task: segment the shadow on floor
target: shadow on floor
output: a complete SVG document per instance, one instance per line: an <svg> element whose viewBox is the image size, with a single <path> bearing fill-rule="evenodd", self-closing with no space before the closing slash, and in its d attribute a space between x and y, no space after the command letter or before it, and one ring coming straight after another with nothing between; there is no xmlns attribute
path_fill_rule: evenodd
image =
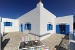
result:
<svg viewBox="0 0 75 50"><path fill-rule="evenodd" d="M4 33L3 36L7 35L9 33Z"/></svg>
<svg viewBox="0 0 75 50"><path fill-rule="evenodd" d="M1 50L3 50L5 46L6 46L10 39L10 38L6 39L1 43Z"/></svg>
<svg viewBox="0 0 75 50"><path fill-rule="evenodd" d="M56 50L69 50L65 48L64 47L66 46L62 47L61 46L64 39L66 40L70 40L69 39L69 35L65 35L64 38L63 37L60 43L60 44L55 46ZM69 42L70 41L68 41L67 45Z"/></svg>
<svg viewBox="0 0 75 50"><path fill-rule="evenodd" d="M68 50L64 48L58 45L55 46L56 50Z"/></svg>
<svg viewBox="0 0 75 50"><path fill-rule="evenodd" d="M65 35L63 39L69 40L69 35Z"/></svg>

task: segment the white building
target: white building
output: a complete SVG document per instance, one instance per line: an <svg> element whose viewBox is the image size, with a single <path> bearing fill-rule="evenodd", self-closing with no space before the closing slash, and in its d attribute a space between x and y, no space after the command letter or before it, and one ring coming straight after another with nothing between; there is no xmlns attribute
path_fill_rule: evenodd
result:
<svg viewBox="0 0 75 50"><path fill-rule="evenodd" d="M57 17L45 8L44 7L42 2L39 2L36 7L37 8L35 8L27 13L16 19L2 18L1 19L1 33L6 32L19 32L28 33L25 31L29 30L29 31L28 35L29 33L37 36L41 39L39 40L42 40L46 38L52 34L54 33L61 34L69 34L69 32L73 32L73 15L70 15L61 17Z"/></svg>

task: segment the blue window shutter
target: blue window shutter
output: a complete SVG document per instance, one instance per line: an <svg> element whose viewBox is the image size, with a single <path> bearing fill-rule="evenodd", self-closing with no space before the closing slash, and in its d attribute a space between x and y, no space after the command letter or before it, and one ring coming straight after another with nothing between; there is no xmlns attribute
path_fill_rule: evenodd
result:
<svg viewBox="0 0 75 50"><path fill-rule="evenodd" d="M12 22L10 22L10 26L12 26Z"/></svg>
<svg viewBox="0 0 75 50"><path fill-rule="evenodd" d="M23 24L21 24L21 32L23 32Z"/></svg>
<svg viewBox="0 0 75 50"><path fill-rule="evenodd" d="M59 25L56 25L56 33L59 34L60 32L60 30Z"/></svg>
<svg viewBox="0 0 75 50"><path fill-rule="evenodd" d="M66 25L66 34L69 34L69 25Z"/></svg>
<svg viewBox="0 0 75 50"><path fill-rule="evenodd" d="M4 22L4 26L6 26L6 22Z"/></svg>
<svg viewBox="0 0 75 50"><path fill-rule="evenodd" d="M49 24L47 24L47 32L49 29Z"/></svg>
<svg viewBox="0 0 75 50"><path fill-rule="evenodd" d="M51 30L53 30L53 25L51 25Z"/></svg>
<svg viewBox="0 0 75 50"><path fill-rule="evenodd" d="M26 23L24 26L25 30L26 28Z"/></svg>
<svg viewBox="0 0 75 50"><path fill-rule="evenodd" d="M31 24L29 24L29 30L31 30Z"/></svg>
<svg viewBox="0 0 75 50"><path fill-rule="evenodd" d="M51 30L51 24L49 24L49 30Z"/></svg>

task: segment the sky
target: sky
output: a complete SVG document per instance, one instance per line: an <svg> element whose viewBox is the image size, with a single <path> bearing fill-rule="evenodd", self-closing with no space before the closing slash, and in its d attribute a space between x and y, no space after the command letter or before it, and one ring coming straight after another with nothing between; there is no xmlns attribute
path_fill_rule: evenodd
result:
<svg viewBox="0 0 75 50"><path fill-rule="evenodd" d="M6 18L11 18L15 19L23 15L33 9L36 8L37 3L39 3L39 0L0 0L0 16ZM60 17L70 15L74 15L75 17L75 0L42 0L42 2L45 8L58 17Z"/></svg>

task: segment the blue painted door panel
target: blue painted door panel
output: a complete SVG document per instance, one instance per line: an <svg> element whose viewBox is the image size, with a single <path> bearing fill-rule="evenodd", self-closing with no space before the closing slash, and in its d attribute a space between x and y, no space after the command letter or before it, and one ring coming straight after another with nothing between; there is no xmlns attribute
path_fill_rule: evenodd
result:
<svg viewBox="0 0 75 50"><path fill-rule="evenodd" d="M70 29L69 25L66 25L66 34L69 34L69 29Z"/></svg>
<svg viewBox="0 0 75 50"><path fill-rule="evenodd" d="M23 32L23 25L21 23L20 28L20 32Z"/></svg>
<svg viewBox="0 0 75 50"><path fill-rule="evenodd" d="M59 25L56 25L56 33L59 34L60 32L60 30Z"/></svg>

